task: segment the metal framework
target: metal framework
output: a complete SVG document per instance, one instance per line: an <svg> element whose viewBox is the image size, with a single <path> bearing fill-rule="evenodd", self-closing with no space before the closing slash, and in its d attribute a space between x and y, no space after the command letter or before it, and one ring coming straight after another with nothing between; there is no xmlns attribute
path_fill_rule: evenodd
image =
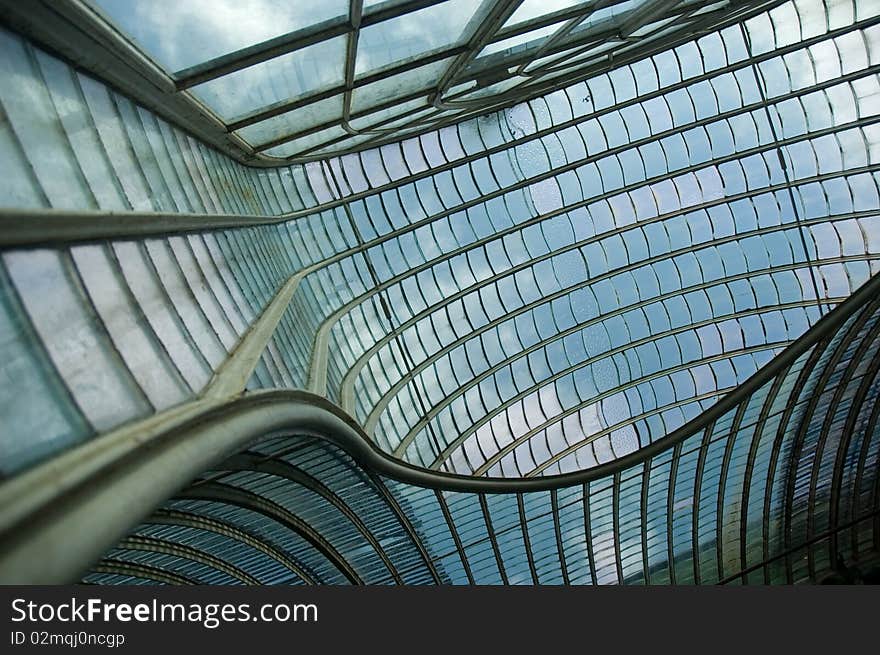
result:
<svg viewBox="0 0 880 655"><path fill-rule="evenodd" d="M111 0L64 0L22 9L4 2L7 19L67 54L77 52L74 60L101 73L126 66L151 82L147 90L141 82L125 90L152 107L169 106L213 131L211 141L228 147L234 155L253 161L307 161L382 145L530 99L614 65L622 65L779 5L779 0L719 1L708 5L690 0L656 3L639 0L574 0L559 2L560 9L548 13L537 0L464 0L389 0L381 3L329 2L321 10L283 9L258 2L240 18L259 17L235 26L235 35L199 16L193 23L186 4L154 3L136 6ZM292 31L227 52L226 43L247 43L248 35L276 34L281 27ZM59 21L88 32L85 36L69 30L59 36L53 28ZM121 82L133 80L130 71L120 72ZM206 51L221 53L204 61Z"/></svg>
<svg viewBox="0 0 880 655"><path fill-rule="evenodd" d="M416 527L415 534L439 572L439 582L552 583L602 581L637 583L789 583L811 579L833 567L842 546L848 558L867 558L877 545L873 527L880 507L876 493L860 479L866 469L854 453L870 450L876 466L876 406L870 402L837 403L854 390L877 397L880 365L880 278L875 278L735 392L657 446L593 470L544 480L478 480L408 469L372 448L359 435L346 451L326 441L297 436L276 437L249 447L249 461L273 462L259 474L251 466L246 476L237 475L239 456L212 469L210 483L225 479L246 489L258 489L286 505L323 516L315 526L345 544L345 521L302 501L297 486L270 484L272 466L291 466L312 474L299 476L297 484L314 492L324 484L336 484L363 524L376 524L376 540L389 531L387 515L402 521L401 511L377 502L379 486L387 487ZM361 565L365 583L390 582L389 570L380 565L388 557L398 558L397 573L409 582L430 580L425 558L416 555L411 541L393 556L362 537L348 547L359 554L373 544ZM828 418L832 414L866 427L831 445ZM150 581L150 576L109 577L98 569L84 579L97 583ZM190 576L207 575L188 557L168 566L172 573ZM827 500L830 487L836 487L834 511L845 513L844 521L829 523ZM823 404L814 388L835 399L818 416L814 410ZM844 531L857 534L854 553L839 537ZM183 527L173 537L190 544L194 533ZM796 484L804 464L811 472L807 486ZM222 504L201 507L209 517L222 510ZM125 558L122 544L107 557ZM806 433L817 433L810 445L800 443ZM856 483L840 493L844 478ZM665 528L658 534L653 527L659 518ZM797 453L793 458L780 459L787 449ZM848 472L838 466L847 460L854 469ZM149 519L139 530L149 531Z"/></svg>
<svg viewBox="0 0 880 655"><path fill-rule="evenodd" d="M878 545L878 335L880 18L872 2L785 2L481 2L453 15L454 0L328 3L306 23L294 7L266 24L200 42L217 24L199 25L182 51L171 51L134 4L64 2L0 3L0 104L5 120L0 128L0 353L9 365L0 384L0 573L12 582L60 582L83 578L86 582L245 583L788 583L819 579L842 559L870 562ZM236 90L254 106L226 114L211 102ZM261 69L281 71L268 92L241 81ZM427 15L444 42L406 37ZM360 112L358 97L377 88L383 101ZM419 69L432 71L411 88L401 84ZM282 149L288 163L254 154ZM341 133L310 142L333 124ZM324 51L318 67L305 55Z"/></svg>

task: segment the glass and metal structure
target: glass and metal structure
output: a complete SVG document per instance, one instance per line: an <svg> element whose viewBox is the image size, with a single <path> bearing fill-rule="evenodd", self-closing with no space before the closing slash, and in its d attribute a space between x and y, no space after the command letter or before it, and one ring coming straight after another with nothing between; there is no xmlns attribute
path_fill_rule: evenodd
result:
<svg viewBox="0 0 880 655"><path fill-rule="evenodd" d="M280 3L273 0L214 4L202 2L104 0L65 2L22 8L20 19L71 52L91 51L105 69L125 68L112 79L148 103L194 108L212 140L233 153L269 162L314 160L392 142L529 99L617 63L627 63L776 4L768 1L721 2L622 0L426 0L331 0L319 3ZM133 43L139 52L118 54L121 39ZM153 84L132 78L132 68ZM86 33L100 31L102 44ZM56 37L60 28L66 39Z"/></svg>
<svg viewBox="0 0 880 655"><path fill-rule="evenodd" d="M819 580L842 561L873 563L880 547L879 292L880 6L858 0L799 0L787 2L444 1L326 2L309 13L263 1L210 13L198 2L68 1L0 4L6 27L1 31L0 338L4 364L0 388L0 567L4 580L199 583L789 583Z"/></svg>

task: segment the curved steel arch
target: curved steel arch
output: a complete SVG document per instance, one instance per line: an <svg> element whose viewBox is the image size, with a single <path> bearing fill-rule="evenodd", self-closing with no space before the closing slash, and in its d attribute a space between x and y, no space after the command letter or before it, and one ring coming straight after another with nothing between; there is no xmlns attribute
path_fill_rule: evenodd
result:
<svg viewBox="0 0 880 655"><path fill-rule="evenodd" d="M400 574L380 543L359 517L331 490L317 479L284 461L276 458L262 457L245 451L223 461L222 467L230 471L249 471L286 479L307 489L317 494L331 505L336 508L352 523L374 549L397 583L402 583Z"/></svg>
<svg viewBox="0 0 880 655"><path fill-rule="evenodd" d="M352 584L364 584L363 579L350 563L341 555L333 544L305 521L286 508L257 494L235 486L216 482L208 482L192 486L180 492L182 498L204 500L234 505L267 517L302 537L329 560Z"/></svg>
<svg viewBox="0 0 880 655"><path fill-rule="evenodd" d="M11 120L9 195L22 205L66 206L65 211L5 211L3 224L38 221L7 240L0 265L0 320L13 320L14 355L34 366L21 374L24 390L43 380L42 392L10 409L44 408L47 435L34 443L0 441L12 454L0 492L0 526L17 526L54 498L75 517L82 506L102 506L106 475L125 497L144 485L140 466L128 460L147 442L158 449L142 465L172 469L134 510L144 516L150 503L250 445L215 430L225 421L260 443L272 425L297 443L324 435L337 418L353 434L322 447L330 459L314 479L345 469L378 492L369 525L396 525L388 550L403 553L399 579L491 581L673 581L752 580L756 560L765 581L816 576L829 561L824 554L865 550L868 520L877 534L875 465L873 383L858 377L876 365L851 359L872 351L851 322L776 370L754 394L723 414L706 412L689 436L673 431L668 447L647 448L594 478L549 477L551 487L488 487L443 476L426 478L439 491L425 498L413 484L414 469L365 452L349 463L345 451L362 452L361 440L483 420L513 406L494 407L480 386L479 410L458 411L465 392L489 378L502 398L503 375L476 372L496 356L479 332L481 353L468 351L454 390L437 378L441 398L425 385L455 362L455 344L470 343L453 322L473 328L500 307L531 313L538 342L517 354L505 346L503 363L529 362L519 396L539 389L540 366L522 358L540 348L551 370L549 344L560 337L566 309L538 326L531 289L490 287L512 271L530 271L540 297L554 295L535 277L553 257L597 242L614 272L645 263L656 278L686 243L727 244L753 235L761 240L735 281L749 295L817 304L780 340L775 326L754 328L765 344L794 337L877 269L873 220L878 189L873 139L877 126L864 94L877 86L872 54L878 18L854 3L842 26L823 3L815 31L781 36L774 12L766 44L753 45L741 22L687 45L695 66L677 49L578 85L508 112L397 146L400 162L390 150L322 161L319 168L258 171L224 159L183 132L192 116L178 113L174 126L2 29L3 66L33 85L28 108L11 93L0 99ZM621 224L587 239L574 223L589 207L599 222L619 210L642 227L638 240L620 242ZM291 49L302 34L213 63L227 71ZM655 437L664 415L704 400L674 391L671 406L659 390L646 426ZM247 388L305 386L337 398L355 419L308 394L240 395ZM798 264L767 268L771 240L792 213L803 251L792 237L771 242ZM747 222L719 232L682 219L691 192L708 220ZM690 264L702 283L719 268L714 260L675 263L682 303ZM611 105L585 114L572 94L608 88ZM666 257L644 247L648 223L661 225L669 240ZM0 532L14 560L30 535L55 528L37 520L36 533ZM351 52L359 25L392 18L353 6ZM495 252L509 263L487 282L477 268ZM687 309L715 317L721 306L707 292ZM666 204L639 196L659 179L675 200ZM745 192L714 198L716 177L726 188L726 170ZM443 319L422 333L402 326L425 313ZM112 513L94 540L106 544L122 521ZM88 366L77 367L71 332L91 351ZM837 80L820 71L820 49L842 70ZM500 226L491 212L516 212L524 223ZM851 548L823 528L838 523L850 531ZM568 359L569 369L589 365L599 354L591 351ZM537 197L546 182L559 197L548 210ZM817 379L839 384L820 397L808 397ZM651 343L671 332L647 317ZM355 507L363 496L340 493L335 506ZM64 308L64 326L45 313L54 302ZM430 288L407 298L422 270ZM532 344L529 328L517 324L515 341ZM583 165L595 166L597 185L576 172ZM172 446L167 435L178 429L192 437ZM379 552L363 529L352 540ZM349 58L345 97L357 86ZM739 119L747 121L745 142L732 133ZM507 239L509 234L524 242L525 261ZM792 117L794 130L778 130L774 120ZM830 433L843 425L858 433L841 439ZM210 446L195 455L187 448L204 438ZM622 243L626 265L607 250ZM609 296L634 298L622 283ZM590 266L596 283L614 279ZM438 412L453 404L462 420ZM514 3L499 9L497 28ZM187 73L211 77L211 66ZM795 553L807 543L804 567ZM868 325L870 307L855 320ZM721 146L709 127L718 121ZM728 80L733 99L721 97ZM571 148L561 142L571 127ZM538 440L520 439L532 451Z"/></svg>
<svg viewBox="0 0 880 655"><path fill-rule="evenodd" d="M144 524L174 525L196 530L201 529L235 539L264 554L284 567L288 569L307 584L313 585L317 584L317 579L314 573L308 571L302 564L295 562L278 547L258 536L249 533L231 524L191 513L178 510L160 509L155 512L145 520Z"/></svg>
<svg viewBox="0 0 880 655"><path fill-rule="evenodd" d="M107 558L95 565L95 571L99 573L138 578L156 583L175 585L195 585L199 584L196 580L155 567L151 566Z"/></svg>
<svg viewBox="0 0 880 655"><path fill-rule="evenodd" d="M407 485L459 491L464 494L525 493L554 489L559 490L619 477L634 467L639 469L671 451L681 457L681 444L695 434L702 435L733 409L740 417L752 395L812 352L818 353L823 340L847 342L842 328L858 316L880 315L880 276L875 276L756 374L706 412L662 440L612 462L582 472L544 478L516 479L478 478L431 472L389 458L370 443L355 423L327 401L303 392L267 392L250 395L207 409L174 429L173 436L166 433L149 440L134 440L110 463L100 470L84 470L80 482L57 497L44 498L39 519L5 523L0 541L5 556L0 562L4 580L69 580L111 545L118 542L131 527L200 471L212 468L229 455L268 435L309 434L345 449L360 466ZM67 557L36 561L32 555L41 552L61 534L65 534ZM36 479L55 474L53 465L24 474ZM123 496L132 500L121 512L110 512ZM96 532L68 528L85 523L96 527ZM101 448L100 439L81 446L81 450ZM79 457L67 457L73 464L84 461ZM805 386L801 383L792 389L799 394ZM183 451L189 454L186 458L174 457ZM802 376L813 369L802 369Z"/></svg>
<svg viewBox="0 0 880 655"><path fill-rule="evenodd" d="M172 556L202 564L241 582L250 585L260 585L258 580L238 567L225 561L220 557L185 544L171 542L167 540L140 536L128 536L117 544L111 558L120 561L125 561L123 550L154 552Z"/></svg>

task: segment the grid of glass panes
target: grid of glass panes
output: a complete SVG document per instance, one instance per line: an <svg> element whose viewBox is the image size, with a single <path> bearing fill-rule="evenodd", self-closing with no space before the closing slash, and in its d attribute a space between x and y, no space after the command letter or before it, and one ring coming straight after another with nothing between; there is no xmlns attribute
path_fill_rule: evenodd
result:
<svg viewBox="0 0 880 655"><path fill-rule="evenodd" d="M335 445L308 437L272 438L225 462L169 503L118 545L86 580L105 584L163 579L166 574L193 582L290 581L292 569L304 581L488 584L622 584L773 583L815 580L834 567L836 553L850 559L875 546L874 518L880 498L875 494L855 502L864 486L877 482L869 467L877 455L877 409L867 398L880 390L880 301L868 298L828 337L813 339L804 352L713 421L699 422L650 455L576 482L564 478L545 491L472 492L431 489L371 474ZM835 419L855 430L841 432Z"/></svg>

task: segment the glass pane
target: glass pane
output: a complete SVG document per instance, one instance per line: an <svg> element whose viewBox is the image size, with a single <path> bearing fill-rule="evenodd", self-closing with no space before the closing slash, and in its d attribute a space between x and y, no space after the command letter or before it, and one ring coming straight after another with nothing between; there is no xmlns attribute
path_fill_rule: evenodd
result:
<svg viewBox="0 0 880 655"><path fill-rule="evenodd" d="M480 5L472 0L449 0L449 1L364 28L360 32L355 73L359 75L433 50L455 44L462 38L464 29Z"/></svg>
<svg viewBox="0 0 880 655"><path fill-rule="evenodd" d="M598 26L605 28L609 27L612 22L620 22L623 16L632 12L646 3L648 0L628 0L613 5L601 8L589 14L587 18L578 25L573 32L576 33L591 29Z"/></svg>
<svg viewBox="0 0 880 655"><path fill-rule="evenodd" d="M427 106L425 97L417 99L375 112L361 118L350 121L350 124L353 128L361 130L368 129L376 125L378 129L382 129L386 126L378 126L377 124L397 116L421 114L421 111L415 111Z"/></svg>
<svg viewBox="0 0 880 655"><path fill-rule="evenodd" d="M539 67L548 65L552 67L569 68L573 66L582 64L591 60L602 54L619 46L622 42L617 40L611 39L574 56L572 53L578 53L577 47L561 54L556 54L542 58L536 60L525 69L528 73Z"/></svg>
<svg viewBox="0 0 880 655"><path fill-rule="evenodd" d="M277 157L286 157L336 138L344 136L348 134L342 127L335 126L321 131L320 131L272 148L266 151L265 154Z"/></svg>
<svg viewBox="0 0 880 655"><path fill-rule="evenodd" d="M427 90L443 73L451 62L453 58L449 58L440 61L407 71L386 79L355 89L353 93L352 112L358 112L396 97L400 97L423 89Z"/></svg>
<svg viewBox="0 0 880 655"><path fill-rule="evenodd" d="M338 95L333 97L310 104L240 129L236 133L250 143L255 146L298 132L304 131L333 120L342 115L342 96Z"/></svg>
<svg viewBox="0 0 880 655"><path fill-rule="evenodd" d="M666 25L676 20L676 17L670 17L653 22L643 26L633 32L630 36L634 38L639 38L654 32Z"/></svg>
<svg viewBox="0 0 880 655"><path fill-rule="evenodd" d="M0 433L0 475L8 476L40 459L69 446L85 437L91 431L64 386L63 381L41 345L39 336L31 326L4 271L0 268L0 354L4 363L0 388L0 413L4 426Z"/></svg>
<svg viewBox="0 0 880 655"><path fill-rule="evenodd" d="M477 55L481 57L505 50L510 51L519 46L526 44L534 44L536 47L540 41L557 31L564 23L559 23L550 25L489 44Z"/></svg>
<svg viewBox="0 0 880 655"><path fill-rule="evenodd" d="M567 9L579 4L587 4L582 0L524 0L507 21L505 22L504 27L515 25L536 18L548 15L561 10Z"/></svg>
<svg viewBox="0 0 880 655"><path fill-rule="evenodd" d="M287 54L194 87L190 90L227 121L282 101L286 101L320 89L339 84L343 81L343 65L347 36L341 36Z"/></svg>
<svg viewBox="0 0 880 655"><path fill-rule="evenodd" d="M485 97L505 92L517 85L524 82L524 78L517 76L502 80L486 87L475 88L472 92L468 93L464 98L469 100L471 99Z"/></svg>
<svg viewBox="0 0 880 655"><path fill-rule="evenodd" d="M261 42L346 14L348 10L348 0L322 0L318 2L290 2L286 0L251 0L244 2L237 0L152 0L146 1L120 0L94 0L95 4L155 60L170 71L178 71Z"/></svg>

